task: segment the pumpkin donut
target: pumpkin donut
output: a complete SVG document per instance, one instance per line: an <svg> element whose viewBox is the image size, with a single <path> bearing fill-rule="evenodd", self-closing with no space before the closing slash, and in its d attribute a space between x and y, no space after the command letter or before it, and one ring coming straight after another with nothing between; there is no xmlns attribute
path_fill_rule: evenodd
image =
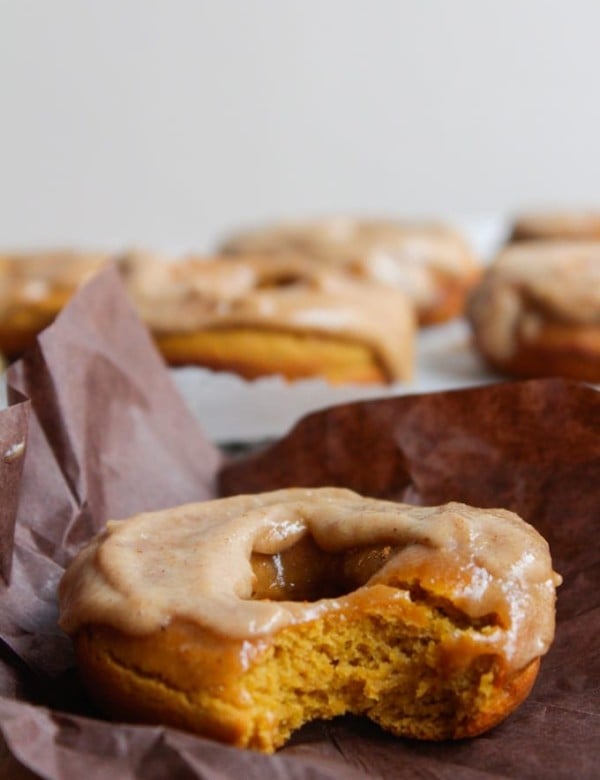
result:
<svg viewBox="0 0 600 780"><path fill-rule="evenodd" d="M455 503L437 507L419 507L366 498L343 488L281 490L263 494L239 496L138 515L124 522L113 522L76 557L60 582L60 625L73 639L81 678L94 701L109 716L126 720L169 724L240 747L272 752L306 721L349 713L365 715L397 736L434 740L474 736L500 722L527 697L554 633L555 587L561 579L553 572L547 543L534 529L511 512L498 509L477 509Z"/></svg>
<svg viewBox="0 0 600 780"><path fill-rule="evenodd" d="M479 269L473 254L463 237L456 231L443 225L431 223L404 223L391 220L364 220L344 218L332 218L303 222L289 223L243 232L228 239L220 249L225 253L253 252L279 255L291 252L299 253L328 264L341 267L360 279L371 280L403 290L416 308L419 324L426 325L444 322L462 313L466 294L479 278Z"/></svg>
<svg viewBox="0 0 600 780"><path fill-rule="evenodd" d="M107 264L109 256L98 252L81 252L69 250L56 250L45 252L17 252L0 255L0 351L10 359L18 358L26 349L32 346L38 333L50 324L79 286Z"/></svg>
<svg viewBox="0 0 600 780"><path fill-rule="evenodd" d="M488 364L505 373L523 377L562 376L584 381L600 382L600 242L563 241L513 243L501 252L484 276L481 284L473 293L468 306L468 314L473 330L476 345Z"/></svg>
<svg viewBox="0 0 600 780"><path fill-rule="evenodd" d="M289 379L320 376L333 383L350 382L381 383L408 379L412 376L413 358L414 318L412 307L402 292L374 284L363 285L339 272L301 257L275 258L244 256L225 262L216 259L192 258L170 263L150 255L132 254L121 259L119 264L129 293L143 321L148 325L165 360L172 365L191 364L235 372L248 379L278 373Z"/></svg>

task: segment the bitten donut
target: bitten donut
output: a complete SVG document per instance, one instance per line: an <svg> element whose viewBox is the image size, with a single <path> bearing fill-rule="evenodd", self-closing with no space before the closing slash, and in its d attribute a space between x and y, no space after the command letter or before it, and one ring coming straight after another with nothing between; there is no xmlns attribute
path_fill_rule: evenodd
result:
<svg viewBox="0 0 600 780"><path fill-rule="evenodd" d="M585 381L600 382L600 242L536 242L511 245L500 253L471 297L468 310L476 344L483 356L492 366L508 374L527 377L548 376L562 376Z"/></svg>
<svg viewBox="0 0 600 780"><path fill-rule="evenodd" d="M57 250L45 252L16 253L0 255L0 351L11 359L17 357L33 344L38 333L51 323L76 289L108 262L108 256L101 253Z"/></svg>
<svg viewBox="0 0 600 780"><path fill-rule="evenodd" d="M80 675L91 697L106 714L119 719L170 724L237 746L272 752L306 721L349 713L365 715L396 735L429 740L471 737L497 724L525 699L536 677L540 661L553 639L557 575L553 572L547 542L531 527L510 511L476 509L455 502L439 507L419 507L366 498L343 488L293 489L223 499L140 515L112 524L74 559L60 583L60 625L73 638Z"/></svg>
<svg viewBox="0 0 600 780"><path fill-rule="evenodd" d="M443 322L462 313L466 293L475 283L480 272L472 252L463 237L457 231L442 225L427 223L405 223L388 220L363 220L343 218L334 218L295 223L286 223L270 228L244 232L232 237L222 245L223 253L253 252L277 254L297 252L343 268L359 278L369 279L404 290L416 308L419 322L424 325Z"/></svg>
<svg viewBox="0 0 600 780"><path fill-rule="evenodd" d="M172 365L192 364L235 372L248 379L269 374L280 374L289 379L314 376L324 377L332 383L347 382L381 383L411 378L413 361L414 317L412 307L402 292L374 284L363 285L337 271L300 257L281 259L247 256L225 261L195 258L168 263L148 255L135 254L121 259L120 266L128 291L141 317L151 330L166 361Z"/></svg>
<svg viewBox="0 0 600 780"><path fill-rule="evenodd" d="M566 241L575 240L600 240L600 211L555 211L524 214L517 216L514 221L510 241L552 240Z"/></svg>

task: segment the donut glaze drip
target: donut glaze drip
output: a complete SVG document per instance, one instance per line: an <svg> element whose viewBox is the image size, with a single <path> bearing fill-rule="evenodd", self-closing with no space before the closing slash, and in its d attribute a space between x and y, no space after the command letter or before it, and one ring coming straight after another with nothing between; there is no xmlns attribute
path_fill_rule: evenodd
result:
<svg viewBox="0 0 600 780"><path fill-rule="evenodd" d="M546 651L554 635L555 587L561 579L553 572L547 542L530 526L513 513L503 510L482 510L455 503L439 507L419 507L365 498L345 489L325 488L317 489L291 489L186 505L170 510L141 514L122 522L113 522L75 558L60 583L61 627L70 634L85 624L105 624L132 635L151 634L178 618L224 636L240 640L269 635L289 625L310 621L324 614L344 610L371 598L410 601L424 596L487 626L477 640L489 646L489 652L502 654L511 668L520 668ZM258 577L253 568L257 556L280 556L304 540L328 554L348 553L347 568L360 584L356 590L331 598L319 598L313 602L253 598Z"/></svg>

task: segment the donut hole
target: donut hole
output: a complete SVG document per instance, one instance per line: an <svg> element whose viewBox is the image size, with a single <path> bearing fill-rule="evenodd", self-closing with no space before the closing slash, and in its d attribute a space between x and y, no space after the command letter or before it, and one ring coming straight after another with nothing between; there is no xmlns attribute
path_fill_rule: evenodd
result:
<svg viewBox="0 0 600 780"><path fill-rule="evenodd" d="M259 280L256 286L257 289L278 289L302 286L307 286L307 279L301 274L290 271L283 271L276 273L266 274Z"/></svg>
<svg viewBox="0 0 600 780"><path fill-rule="evenodd" d="M344 269L347 274L352 277L363 280L368 277L368 273L365 267L364 261L360 260L352 260L346 264L345 263Z"/></svg>
<svg viewBox="0 0 600 780"><path fill-rule="evenodd" d="M325 598L335 598L348 594L365 584L386 562L398 549L390 545L382 545L352 548L340 551L330 551L322 549L309 534L287 549L272 555L253 552L250 561L254 575L254 583L251 598L255 600L292 601L315 601Z"/></svg>

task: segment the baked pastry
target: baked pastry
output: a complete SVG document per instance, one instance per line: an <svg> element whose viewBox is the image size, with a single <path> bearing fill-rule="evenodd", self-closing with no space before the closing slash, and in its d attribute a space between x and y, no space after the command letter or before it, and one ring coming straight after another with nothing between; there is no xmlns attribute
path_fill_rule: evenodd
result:
<svg viewBox="0 0 600 780"><path fill-rule="evenodd" d="M173 261L147 254L131 253L115 260L138 312L154 335L159 348L170 365L197 364L220 370L234 371L247 378L279 373L291 379L317 375L334 382L387 382L412 376L414 317L411 306L401 292L373 285L363 286L335 271L298 257L279 262L248 256L225 264L199 257ZM0 350L12 360L33 344L38 333L49 324L80 285L114 258L98 253L60 251L0 256Z"/></svg>
<svg viewBox="0 0 600 780"><path fill-rule="evenodd" d="M476 282L479 272L474 256L463 237L456 231L443 225L428 223L405 223L388 220L363 220L339 218L283 224L269 228L244 232L232 237L222 245L223 253L253 252L277 254L297 252L328 263L341 266L357 277L374 280L403 290L416 307L419 322L424 325L443 322L462 313L466 293Z"/></svg>
<svg viewBox="0 0 600 780"><path fill-rule="evenodd" d="M582 240L586 241L600 240L600 211L551 211L518 215L514 222L510 239L512 241L547 240Z"/></svg>
<svg viewBox="0 0 600 780"><path fill-rule="evenodd" d="M348 713L363 714L396 735L433 740L473 736L501 722L527 695L554 634L555 587L561 579L553 572L547 542L531 527L510 511L474 508L455 503L439 507L419 507L366 498L342 488L284 490L229 498L138 515L124 522L112 523L75 558L60 583L60 625L73 639L81 678L94 701L105 713L120 719L171 724L233 745L271 752L283 744L294 730L307 721Z"/></svg>
<svg viewBox="0 0 600 780"><path fill-rule="evenodd" d="M476 344L485 359L494 367L508 374L527 377L550 376L554 375L595 382L600 382L600 242L535 242L511 245L501 252L486 273L480 286L473 292L468 309Z"/></svg>
<svg viewBox="0 0 600 780"><path fill-rule="evenodd" d="M141 317L151 330L167 362L172 365L192 364L236 372L246 378L278 373L290 379L320 375L331 382L383 382L408 379L412 374L414 321L412 308L402 292L373 284L363 285L337 271L299 257L280 259L245 256L227 262L198 258L169 263L149 255L137 254L122 258L119 263L128 291Z"/></svg>
<svg viewBox="0 0 600 780"><path fill-rule="evenodd" d="M109 258L106 254L91 252L79 252L68 250L58 250L46 252L15 253L0 255L0 351L10 359L16 358L33 344L38 333L50 324L77 288L107 263Z"/></svg>

